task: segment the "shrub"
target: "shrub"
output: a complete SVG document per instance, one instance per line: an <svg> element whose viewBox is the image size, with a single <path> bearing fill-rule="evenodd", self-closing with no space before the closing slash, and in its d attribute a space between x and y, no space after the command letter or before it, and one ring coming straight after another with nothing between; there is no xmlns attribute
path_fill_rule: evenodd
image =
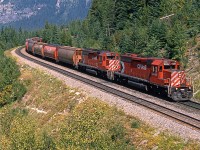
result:
<svg viewBox="0 0 200 150"><path fill-rule="evenodd" d="M2 54L0 54L0 91L0 107L1 107L7 104L17 100L21 99L26 92L26 90L24 86L18 80L18 78L20 75L19 67L15 64L15 61L11 59L6 57Z"/></svg>
<svg viewBox="0 0 200 150"><path fill-rule="evenodd" d="M99 101L95 100L88 100L81 104L75 107L75 108L72 113L72 115L68 118L61 131L61 139L62 143L60 144L60 148L63 149L133 149L133 144L129 143L125 136L126 135L125 128L123 124L119 118L118 120L120 114L115 109L111 109L105 104Z"/></svg>
<svg viewBox="0 0 200 150"><path fill-rule="evenodd" d="M132 120L131 124L131 128L139 128L140 126L140 122L139 122L136 120Z"/></svg>

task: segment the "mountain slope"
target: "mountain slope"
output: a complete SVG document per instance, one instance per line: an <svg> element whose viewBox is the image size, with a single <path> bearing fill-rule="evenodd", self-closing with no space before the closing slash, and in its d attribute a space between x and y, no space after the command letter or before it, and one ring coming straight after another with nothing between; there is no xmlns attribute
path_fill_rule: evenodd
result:
<svg viewBox="0 0 200 150"><path fill-rule="evenodd" d="M193 0L189 1L185 0L160 0L155 2L154 0L143 1L139 0L93 0L93 2L88 16L80 26L71 25L69 29L74 37L74 43L78 43L75 46L94 48L99 49L108 49L124 53L136 53L140 55L154 57L162 57L175 59L185 61L185 57L186 47L188 39L193 38L200 32L200 5L199 0Z"/></svg>
<svg viewBox="0 0 200 150"><path fill-rule="evenodd" d="M28 29L34 29L38 28L43 27L44 23L47 21L51 23L59 24L66 23L72 20L81 19L83 19L87 14L91 4L91 0L81 0L83 1L75 0L50 0L52 1L46 0L28 0L24 1L20 0L1 0L0 3L0 24L1 26L5 26L10 25L15 27L18 28L20 27Z"/></svg>

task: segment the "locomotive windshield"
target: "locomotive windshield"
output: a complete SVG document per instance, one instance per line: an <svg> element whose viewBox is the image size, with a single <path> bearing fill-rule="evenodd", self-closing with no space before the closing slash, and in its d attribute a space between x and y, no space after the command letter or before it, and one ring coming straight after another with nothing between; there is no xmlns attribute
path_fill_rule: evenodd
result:
<svg viewBox="0 0 200 150"><path fill-rule="evenodd" d="M165 70L170 69L175 69L175 65L164 65L164 69L167 69Z"/></svg>
<svg viewBox="0 0 200 150"><path fill-rule="evenodd" d="M116 59L115 58L115 56L107 56L107 59L112 60Z"/></svg>

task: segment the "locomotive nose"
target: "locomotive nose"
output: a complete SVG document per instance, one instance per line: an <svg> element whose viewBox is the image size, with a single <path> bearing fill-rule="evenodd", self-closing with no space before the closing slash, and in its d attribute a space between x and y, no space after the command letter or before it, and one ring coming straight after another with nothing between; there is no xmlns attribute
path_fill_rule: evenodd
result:
<svg viewBox="0 0 200 150"><path fill-rule="evenodd" d="M186 82L185 84L186 79L184 71L174 71L172 72L171 73L171 86L175 87L176 86L180 86L186 84Z"/></svg>
<svg viewBox="0 0 200 150"><path fill-rule="evenodd" d="M108 61L107 66L108 64L108 70L111 71L116 71L120 70L120 61L118 60L106 60Z"/></svg>

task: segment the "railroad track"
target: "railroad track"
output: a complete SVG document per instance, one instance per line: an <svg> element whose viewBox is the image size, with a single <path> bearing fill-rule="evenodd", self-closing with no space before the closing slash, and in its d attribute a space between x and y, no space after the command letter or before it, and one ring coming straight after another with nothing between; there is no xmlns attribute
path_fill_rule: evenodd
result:
<svg viewBox="0 0 200 150"><path fill-rule="evenodd" d="M33 62L42 66L60 73L64 75L80 81L87 84L95 87L96 88L122 98L128 101L130 101L134 103L149 109L165 116L188 126L200 132L200 120L184 114L169 108L167 108L158 104L153 103L141 98L139 98L135 96L110 87L94 81L80 76L78 75L67 71L56 67L46 63L40 61L29 57L21 53L21 49L24 47L21 47L16 50L16 54L23 58Z"/></svg>
<svg viewBox="0 0 200 150"><path fill-rule="evenodd" d="M192 101L182 101L184 102L179 102L179 103L188 107L193 108L199 110L200 110L200 103L199 103Z"/></svg>

